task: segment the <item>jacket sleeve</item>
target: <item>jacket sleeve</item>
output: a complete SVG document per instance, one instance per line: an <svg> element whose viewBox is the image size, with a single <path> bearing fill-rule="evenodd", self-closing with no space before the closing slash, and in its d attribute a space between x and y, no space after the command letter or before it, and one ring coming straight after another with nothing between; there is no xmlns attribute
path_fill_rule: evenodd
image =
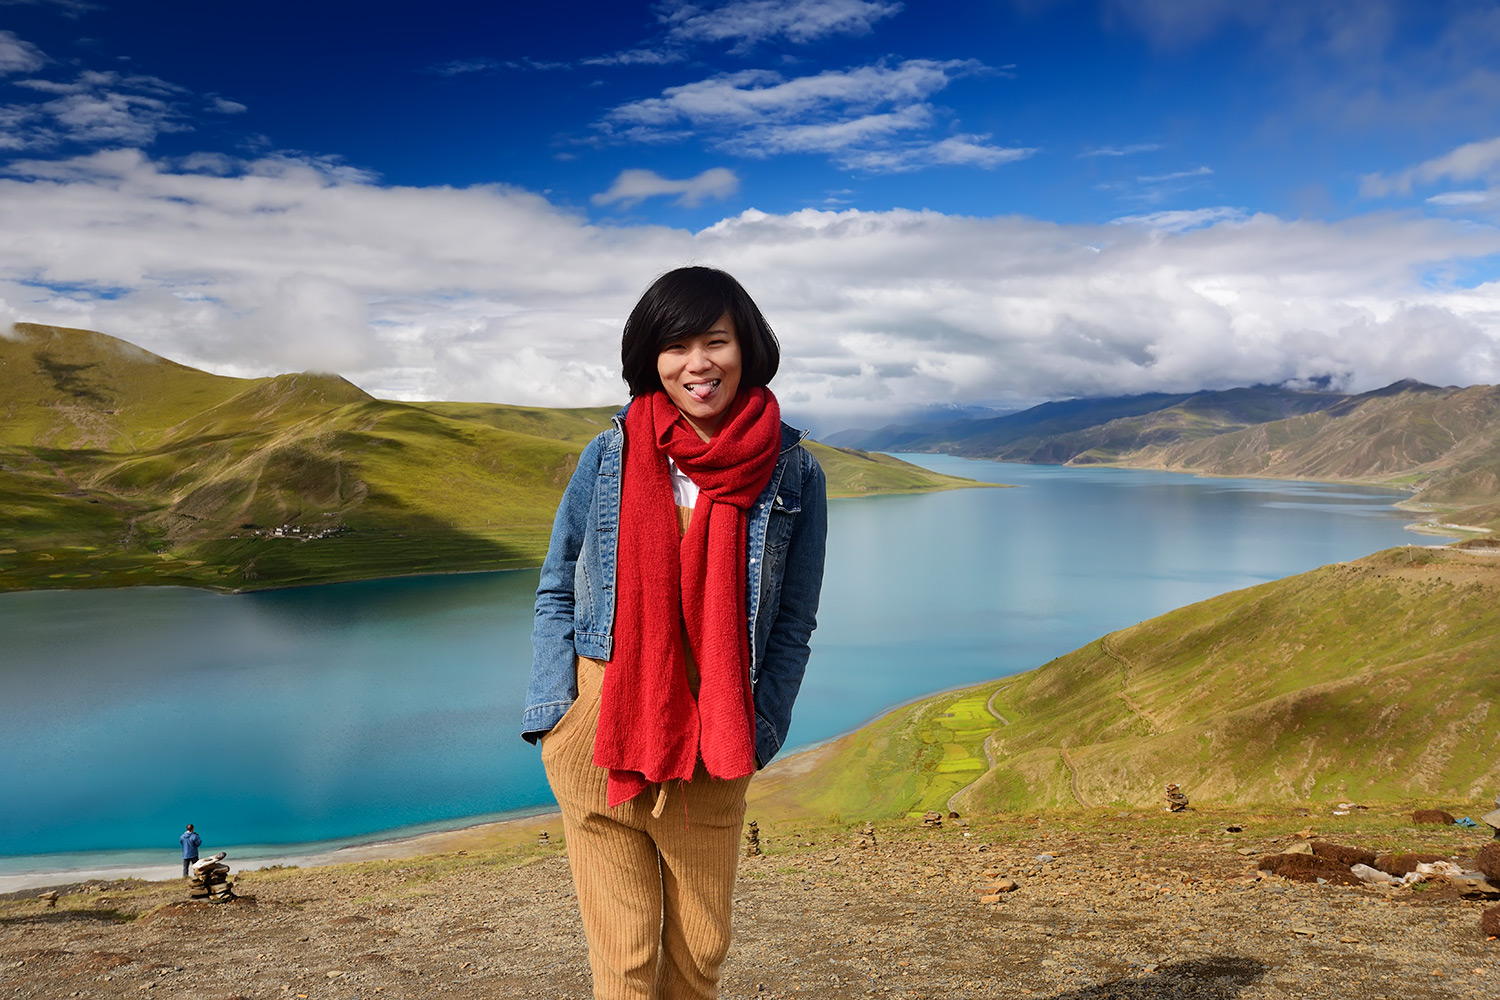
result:
<svg viewBox="0 0 1500 1000"><path fill-rule="evenodd" d="M555 515L548 551L541 571L535 606L532 636L533 660L521 736L533 744L552 727L577 696L574 637L575 621L575 574L594 501L594 494L603 442L603 436L595 438L583 451Z"/></svg>
<svg viewBox="0 0 1500 1000"><path fill-rule="evenodd" d="M815 459L804 448L801 452L804 470L800 509L789 541L776 618L769 633L764 660L756 684L755 699L757 711L771 724L771 730L756 741L759 766L769 763L785 741L790 726L791 708L800 688L810 653L810 637L815 628L824 571L827 531L826 477Z"/></svg>

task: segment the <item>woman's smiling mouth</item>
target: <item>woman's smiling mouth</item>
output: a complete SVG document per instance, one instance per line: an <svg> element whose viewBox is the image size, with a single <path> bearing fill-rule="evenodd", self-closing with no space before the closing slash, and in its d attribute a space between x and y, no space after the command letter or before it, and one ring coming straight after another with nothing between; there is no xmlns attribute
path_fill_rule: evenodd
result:
<svg viewBox="0 0 1500 1000"><path fill-rule="evenodd" d="M686 383L684 387L698 400L705 400L717 389L720 383L720 379L715 379L698 382Z"/></svg>

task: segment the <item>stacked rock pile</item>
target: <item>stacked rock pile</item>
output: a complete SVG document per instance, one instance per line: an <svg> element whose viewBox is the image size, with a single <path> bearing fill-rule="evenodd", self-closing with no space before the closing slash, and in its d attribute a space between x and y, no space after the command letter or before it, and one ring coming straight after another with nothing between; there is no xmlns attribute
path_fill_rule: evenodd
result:
<svg viewBox="0 0 1500 1000"><path fill-rule="evenodd" d="M1166 809L1171 812L1181 812L1187 809L1189 804L1188 798L1177 783L1168 783L1165 787L1165 793L1167 805Z"/></svg>
<svg viewBox="0 0 1500 1000"><path fill-rule="evenodd" d="M217 903L225 902L235 898L229 878L229 868L222 860L227 856L226 852L221 852L214 856L203 859L193 864L190 869L189 896L194 899L206 899L210 902Z"/></svg>

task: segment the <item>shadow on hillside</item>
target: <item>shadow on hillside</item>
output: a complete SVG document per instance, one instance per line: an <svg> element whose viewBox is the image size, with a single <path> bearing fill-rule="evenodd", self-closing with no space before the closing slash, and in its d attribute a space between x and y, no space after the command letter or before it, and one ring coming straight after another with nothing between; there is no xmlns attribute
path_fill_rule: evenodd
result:
<svg viewBox="0 0 1500 1000"><path fill-rule="evenodd" d="M513 542L481 535L442 519L415 512L408 507L386 500L378 512L358 511L349 518L357 523L326 538L243 538L237 541L206 539L193 545L195 557L239 569L224 581L256 589L456 572L486 572L540 565L548 540L539 528L522 534Z"/></svg>
<svg viewBox="0 0 1500 1000"><path fill-rule="evenodd" d="M90 369L100 367L99 363L68 363L57 360L44 350L34 353L33 358L37 365L37 371L49 379L55 389L77 399L106 405L110 400L104 391L105 387L92 381L84 375Z"/></svg>
<svg viewBox="0 0 1500 1000"><path fill-rule="evenodd" d="M1149 974L1124 978L1052 995L1048 1000L1144 1000L1148 998L1189 998L1193 1000L1231 1000L1265 976L1268 967L1258 960L1236 956L1215 956L1210 958L1164 964Z"/></svg>

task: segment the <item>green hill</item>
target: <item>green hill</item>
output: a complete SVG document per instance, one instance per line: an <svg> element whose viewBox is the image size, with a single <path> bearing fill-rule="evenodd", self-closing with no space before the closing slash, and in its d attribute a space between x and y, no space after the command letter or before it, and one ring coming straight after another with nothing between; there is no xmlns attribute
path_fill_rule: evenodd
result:
<svg viewBox="0 0 1500 1000"><path fill-rule="evenodd" d="M1325 802L1469 802L1489 798L1500 784L1500 559L1493 553L1405 547L1207 600L1109 635L1032 671L912 704L756 780L751 798L772 811L811 817L878 818L952 807L967 813L1019 811L1052 806L1160 808L1166 782L1179 782L1195 803L1222 804Z"/></svg>
<svg viewBox="0 0 1500 1000"><path fill-rule="evenodd" d="M545 551L553 513L583 445L607 424L615 407L559 410L476 403L402 403L376 399L337 375L307 373L241 380L197 371L96 332L19 324L0 343L0 590L169 583L243 589L427 572L505 569L538 565ZM842 497L981 485L929 472L887 457L812 445L827 469L831 494Z"/></svg>

